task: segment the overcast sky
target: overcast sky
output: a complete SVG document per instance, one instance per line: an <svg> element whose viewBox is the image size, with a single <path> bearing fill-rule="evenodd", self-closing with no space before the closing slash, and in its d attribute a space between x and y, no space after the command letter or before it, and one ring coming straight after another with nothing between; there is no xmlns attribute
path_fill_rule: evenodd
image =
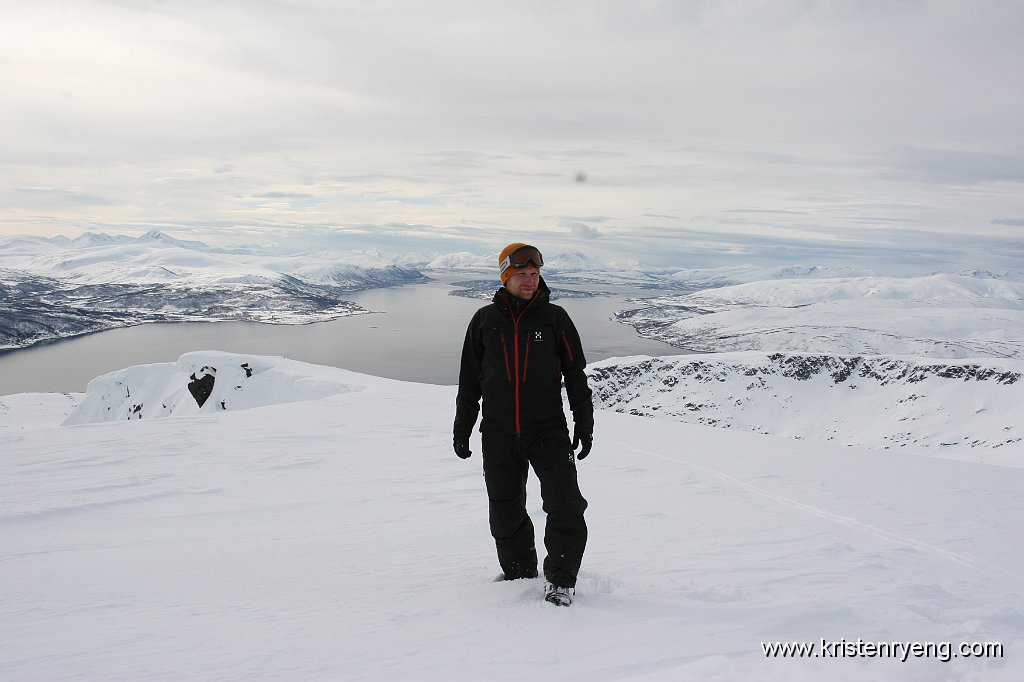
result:
<svg viewBox="0 0 1024 682"><path fill-rule="evenodd" d="M1024 2L1012 0L653 1L321 0L0 0L0 233L73 236L87 230L134 234L155 226L175 236L223 244L244 242L395 250L496 252L508 241L532 241L550 251L575 251L682 267L761 262L889 264L928 270L948 267L1019 268L1024 264Z"/></svg>

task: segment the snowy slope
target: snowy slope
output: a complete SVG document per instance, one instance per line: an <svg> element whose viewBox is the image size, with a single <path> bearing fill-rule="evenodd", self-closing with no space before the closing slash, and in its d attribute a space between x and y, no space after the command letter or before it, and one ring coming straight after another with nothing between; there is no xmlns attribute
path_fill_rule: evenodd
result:
<svg viewBox="0 0 1024 682"><path fill-rule="evenodd" d="M1024 361L999 359L943 361L893 356L822 356L747 352L669 357L613 358L596 363L588 369L597 406L636 415L669 417L679 421L800 439L827 440L849 445L883 449L912 446L925 447L938 455L1024 467L1024 433L1019 410L1024 401Z"/></svg>
<svg viewBox="0 0 1024 682"><path fill-rule="evenodd" d="M540 602L541 582L491 583L497 569L488 530L477 436L469 461L457 460L449 448L454 388L402 383L276 359L210 354L189 359L218 367L259 367L276 378L252 392L250 409L225 410L210 402L196 414L61 427L35 416L20 426L16 399L0 428L0 677L15 680L454 680L861 680L1017 680L1024 671L1023 554L1018 526L1024 507L1022 470L921 456L921 450L877 451L816 441L799 441L600 411L593 455L579 465L591 533L575 606L562 610ZM762 641L1001 643L1002 658L815 658L792 660L764 657ZM347 389L302 402L280 402L281 390L312 380ZM169 394L180 377L150 381L134 396L148 403ZM531 514L541 522L539 496L531 478Z"/></svg>
<svg viewBox="0 0 1024 682"><path fill-rule="evenodd" d="M619 319L634 326L643 335L700 352L759 350L771 352L916 355L949 358L994 357L1024 358L1024 282L982 275L939 275L911 278L884 278L880 277L760 281L693 293L645 300L642 308L620 314Z"/></svg>

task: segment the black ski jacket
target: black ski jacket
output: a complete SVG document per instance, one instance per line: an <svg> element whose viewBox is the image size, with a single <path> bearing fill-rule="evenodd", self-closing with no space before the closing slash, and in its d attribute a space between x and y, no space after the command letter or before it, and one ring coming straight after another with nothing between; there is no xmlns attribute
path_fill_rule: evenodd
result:
<svg viewBox="0 0 1024 682"><path fill-rule="evenodd" d="M503 434L536 432L567 424L563 408L561 388L563 379L578 433L592 433L594 424L592 396L584 370L586 362L578 332L566 311L561 307L549 302L550 290L541 277L537 293L528 303L515 298L503 287L495 293L492 303L479 309L469 323L462 352L454 431L455 438L469 438L480 410L479 403L483 397L483 416L480 427L481 432Z"/></svg>

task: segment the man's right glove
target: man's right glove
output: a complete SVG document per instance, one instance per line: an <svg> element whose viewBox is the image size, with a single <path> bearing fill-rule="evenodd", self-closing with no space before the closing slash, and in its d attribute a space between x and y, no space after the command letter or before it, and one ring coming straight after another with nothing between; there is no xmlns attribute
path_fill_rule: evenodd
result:
<svg viewBox="0 0 1024 682"><path fill-rule="evenodd" d="M572 447L574 451L582 444L582 447L579 453L575 455L577 460L581 460L587 457L591 450L593 442L593 433L581 433L575 432Z"/></svg>
<svg viewBox="0 0 1024 682"><path fill-rule="evenodd" d="M464 438L454 437L453 446L455 453L459 458L464 459L469 458L472 453L469 447L469 438Z"/></svg>

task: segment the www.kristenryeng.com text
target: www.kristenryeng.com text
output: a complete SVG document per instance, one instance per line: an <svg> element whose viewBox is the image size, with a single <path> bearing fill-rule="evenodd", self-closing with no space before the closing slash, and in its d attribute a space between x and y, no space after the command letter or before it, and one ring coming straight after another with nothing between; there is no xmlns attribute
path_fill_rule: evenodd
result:
<svg viewBox="0 0 1024 682"><path fill-rule="evenodd" d="M957 644L949 642L920 642L904 641L874 642L861 639L853 640L842 639L832 641L824 639L816 642L760 642L765 658L894 658L906 663L910 658L934 658L946 663L957 657L968 658L1003 658L1004 648L1000 642L961 642Z"/></svg>

